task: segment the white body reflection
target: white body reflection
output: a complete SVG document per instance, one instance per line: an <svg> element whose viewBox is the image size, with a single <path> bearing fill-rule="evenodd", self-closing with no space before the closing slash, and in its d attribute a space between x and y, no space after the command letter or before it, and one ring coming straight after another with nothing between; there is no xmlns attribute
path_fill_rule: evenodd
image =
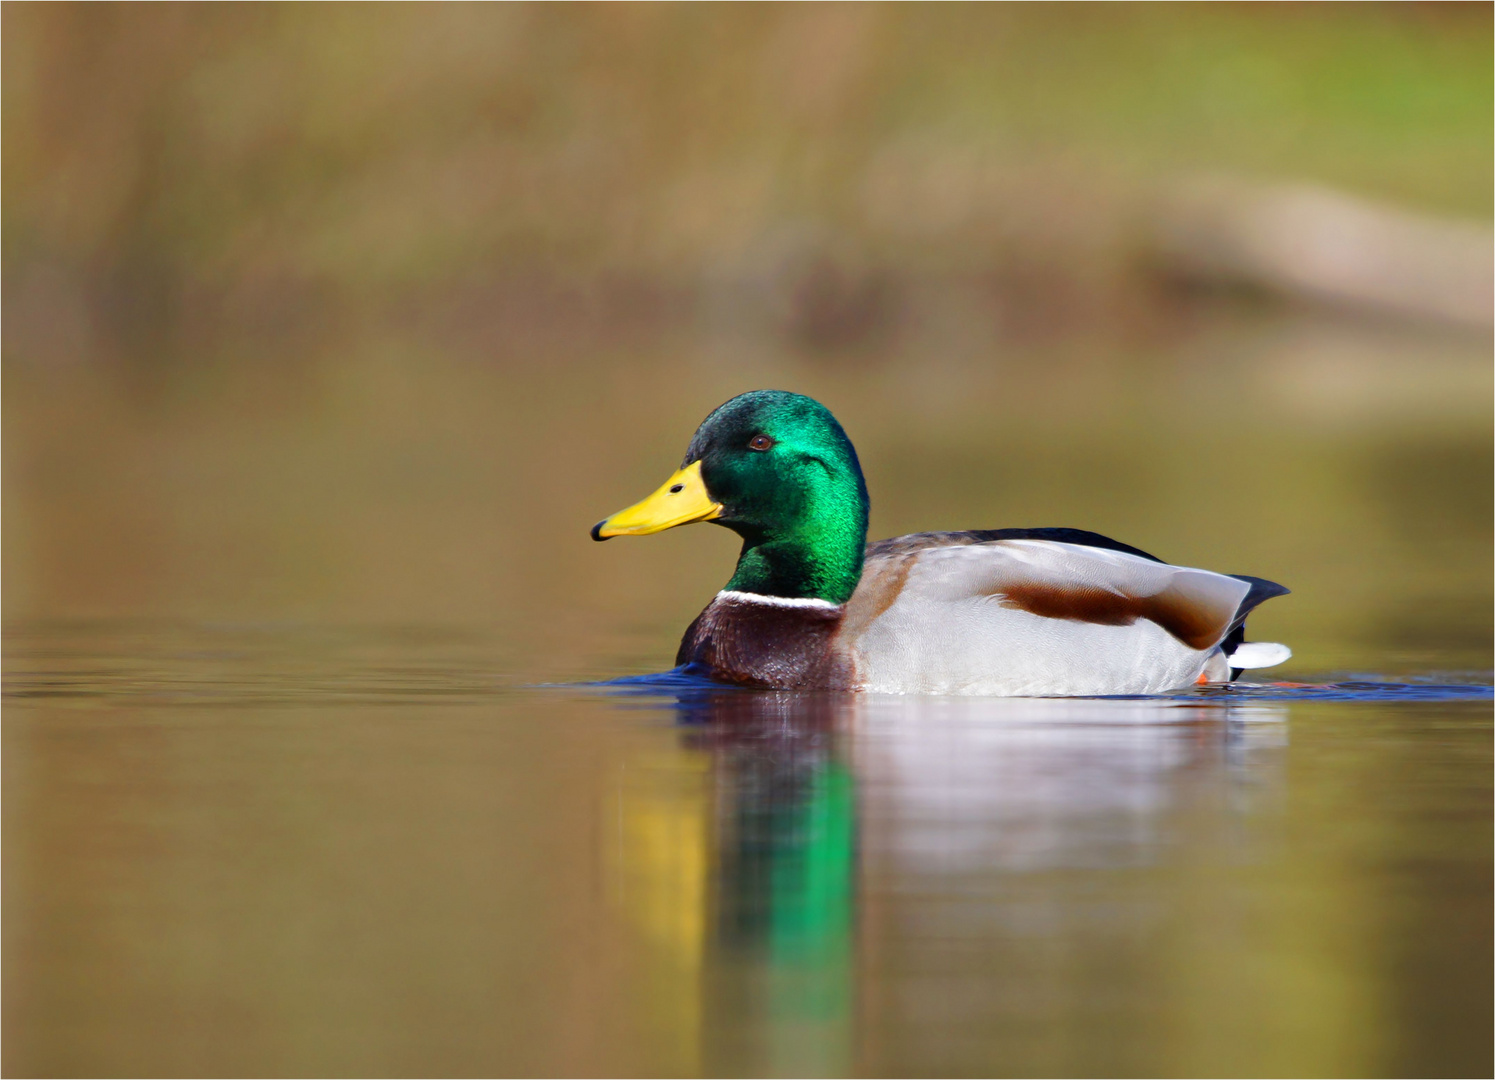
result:
<svg viewBox="0 0 1495 1080"><path fill-rule="evenodd" d="M853 753L863 809L864 850L895 858L904 873L959 873L981 868L1013 870L1134 865L1152 861L1178 827L1173 818L1181 809L1254 805L1278 789L1280 748L1286 744L1285 711L1273 706L1184 703L1176 700L1078 699L913 699L888 697L859 702Z"/></svg>

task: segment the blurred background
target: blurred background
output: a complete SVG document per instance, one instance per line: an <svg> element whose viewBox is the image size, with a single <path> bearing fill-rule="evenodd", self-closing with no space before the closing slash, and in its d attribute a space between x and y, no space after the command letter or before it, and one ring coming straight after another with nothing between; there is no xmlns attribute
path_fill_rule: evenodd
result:
<svg viewBox="0 0 1495 1080"><path fill-rule="evenodd" d="M1490 641L1491 9L1487 4L823 6L73 6L7 6L4 43L5 613L8 621L103 616L525 624L519 666L661 665L670 646L629 647L645 624L673 633L730 571L732 538L713 529L593 549L589 523L656 486L708 409L743 389L774 385L823 397L858 442L874 499L873 536L927 528L1068 524L1111 533L1171 560L1284 580L1296 595L1259 615L1312 666L1385 664L1392 653L1470 666ZM592 634L636 620L606 648Z"/></svg>
<svg viewBox="0 0 1495 1080"><path fill-rule="evenodd" d="M5 1069L16 1074L1489 1075L1493 9L1489 4L3 5L3 12L3 525L5 660ZM924 529L1064 525L1102 531L1176 563L1273 578L1295 590L1252 615L1252 637L1291 644L1296 658L1263 678L1406 678L1407 701L917 702L705 694L668 709L533 685L666 669L682 629L731 572L734 537L705 527L597 546L590 525L657 487L711 407L757 386L809 392L836 412L859 449L872 496L874 537Z"/></svg>

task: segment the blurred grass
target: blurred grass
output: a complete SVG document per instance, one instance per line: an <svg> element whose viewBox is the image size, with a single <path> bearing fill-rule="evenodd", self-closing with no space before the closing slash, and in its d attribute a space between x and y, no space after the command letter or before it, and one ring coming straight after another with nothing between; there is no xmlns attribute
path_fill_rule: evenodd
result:
<svg viewBox="0 0 1495 1080"><path fill-rule="evenodd" d="M1487 219L1491 210L1491 10L1488 4L1180 5L785 5L99 6L13 5L4 8L4 246L8 359L53 360L93 353L198 362L206 352L311 354L334 345L348 320L430 318L489 352L518 325L583 322L605 331L621 320L672 321L711 281L752 279L787 252L838 259L852 279L825 303L855 306L868 261L906 276L956 270L993 276L1019 317L1044 296L1050 331L1145 301L1120 285L1133 273L1130 227L1158 184L1198 170L1313 180L1414 207Z"/></svg>

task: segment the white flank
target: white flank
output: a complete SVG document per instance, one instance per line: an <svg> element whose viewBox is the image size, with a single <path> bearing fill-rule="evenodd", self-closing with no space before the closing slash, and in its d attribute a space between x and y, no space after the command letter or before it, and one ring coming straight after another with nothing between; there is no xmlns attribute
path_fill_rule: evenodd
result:
<svg viewBox="0 0 1495 1080"><path fill-rule="evenodd" d="M843 606L818 598L785 598L732 590L721 590L717 595L717 599L725 599L740 602L790 608L807 608L823 610L838 610Z"/></svg>
<svg viewBox="0 0 1495 1080"><path fill-rule="evenodd" d="M1163 564L1121 552L1049 541L1016 540L928 549L917 553L899 595L853 642L865 690L881 693L918 693L996 696L1076 696L1157 693L1230 677L1218 644L1250 586L1237 579L1201 570ZM1062 593L1066 589L1098 589L1125 597L1151 597L1166 593L1198 618L1212 622L1219 636L1203 648L1194 648L1143 616L1123 625L1045 616L1002 603L999 598L1010 587L1036 585Z"/></svg>
<svg viewBox="0 0 1495 1080"><path fill-rule="evenodd" d="M1227 659L1231 667L1241 669L1250 669L1270 667L1283 663L1292 656L1291 648L1279 643L1254 642L1241 644Z"/></svg>

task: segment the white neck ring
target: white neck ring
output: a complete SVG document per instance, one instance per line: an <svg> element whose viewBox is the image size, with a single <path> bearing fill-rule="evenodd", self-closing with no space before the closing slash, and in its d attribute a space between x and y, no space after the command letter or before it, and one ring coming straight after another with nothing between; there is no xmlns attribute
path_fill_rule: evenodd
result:
<svg viewBox="0 0 1495 1080"><path fill-rule="evenodd" d="M843 606L820 598L786 598L733 590L722 590L717 594L717 598L738 602L780 607L825 610L838 610Z"/></svg>

